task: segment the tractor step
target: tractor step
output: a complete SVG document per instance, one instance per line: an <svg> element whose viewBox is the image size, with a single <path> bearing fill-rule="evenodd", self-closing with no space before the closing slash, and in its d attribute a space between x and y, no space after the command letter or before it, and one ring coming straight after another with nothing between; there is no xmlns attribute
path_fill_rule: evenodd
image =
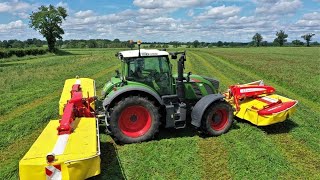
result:
<svg viewBox="0 0 320 180"><path fill-rule="evenodd" d="M175 127L176 129L185 128L186 126L186 104L184 103L180 103L175 114L174 115L174 121Z"/></svg>
<svg viewBox="0 0 320 180"><path fill-rule="evenodd" d="M173 127L177 129L184 128L186 127L186 104L184 103L172 103L166 105L166 113L167 111L166 118L166 128L170 128Z"/></svg>
<svg viewBox="0 0 320 180"><path fill-rule="evenodd" d="M185 103L179 103L179 100L177 95L165 95L167 96L162 96L162 98L165 104L166 110L166 128L177 128L175 129L185 128L186 126L186 107L187 107Z"/></svg>

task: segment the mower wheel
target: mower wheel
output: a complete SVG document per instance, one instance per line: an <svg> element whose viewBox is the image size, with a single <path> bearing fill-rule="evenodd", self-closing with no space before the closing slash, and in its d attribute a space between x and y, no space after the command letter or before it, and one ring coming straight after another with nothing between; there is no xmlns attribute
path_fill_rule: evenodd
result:
<svg viewBox="0 0 320 180"><path fill-rule="evenodd" d="M204 114L202 121L202 130L207 134L211 136L218 136L222 134L227 132L230 128L233 122L233 111L231 105L224 101L220 101L212 104L207 108Z"/></svg>
<svg viewBox="0 0 320 180"><path fill-rule="evenodd" d="M110 129L114 137L119 141L123 143L134 143L148 140L153 138L158 131L160 123L158 109L153 103L146 98L138 96L131 96L122 100L115 105L112 110L109 125L110 123Z"/></svg>

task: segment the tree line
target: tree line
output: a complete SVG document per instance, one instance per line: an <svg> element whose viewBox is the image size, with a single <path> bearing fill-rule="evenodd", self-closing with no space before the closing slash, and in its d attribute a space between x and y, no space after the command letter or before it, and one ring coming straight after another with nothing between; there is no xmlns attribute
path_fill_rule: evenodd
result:
<svg viewBox="0 0 320 180"><path fill-rule="evenodd" d="M144 48L168 48L170 47L177 48L181 47L186 48L200 48L223 47L242 47L265 46L284 46L282 45L291 46L319 46L320 44L317 42L311 42L312 34L308 34L301 37L307 42L305 43L299 40L294 40L291 42L287 42L285 36L279 38L277 37L273 42L263 41L263 37L257 32L253 37L251 42L225 42L221 41L215 42L201 42L197 40L190 42L181 42L177 41L163 42L144 42L142 46ZM137 42L131 41L121 41L118 39L111 40L107 39L91 39L87 40L59 40L55 42L55 47L64 49L67 48L134 48L136 43ZM47 41L34 38L32 39L28 39L24 41L13 39L15 40L6 40L0 41L0 48L7 49L13 48L18 49L29 48L44 47L47 45ZM282 32L279 34L283 34Z"/></svg>
<svg viewBox="0 0 320 180"><path fill-rule="evenodd" d="M286 32L282 30L276 32L276 38L274 39L273 44L277 46L282 46L287 42L288 34L284 33ZM256 33L252 38L252 42L255 46L259 47L264 41L262 41L263 39L262 35L258 33ZM312 37L316 35L313 33L308 33L306 34L301 36L301 38L305 41L307 46L309 47L310 45L311 40L312 42ZM304 44L305 43L297 39L291 42L291 45L298 46L303 46ZM319 45L319 43L318 42L314 42L313 45ZM288 44L290 44L289 42Z"/></svg>
<svg viewBox="0 0 320 180"><path fill-rule="evenodd" d="M28 39L24 41L14 39L10 40L6 40L0 41L0 48L29 48L42 47L47 44L47 42L39 39L34 38L32 39Z"/></svg>

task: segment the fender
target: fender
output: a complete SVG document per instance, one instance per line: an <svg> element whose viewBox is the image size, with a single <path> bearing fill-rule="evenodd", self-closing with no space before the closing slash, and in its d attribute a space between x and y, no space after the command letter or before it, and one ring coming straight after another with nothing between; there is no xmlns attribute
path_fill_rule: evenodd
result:
<svg viewBox="0 0 320 180"><path fill-rule="evenodd" d="M197 127L200 127L201 125L201 123L202 117L206 109L213 103L217 101L225 99L223 98L225 97L221 94L210 94L208 95L203 97L197 102L192 111L191 116L192 119L191 124Z"/></svg>
<svg viewBox="0 0 320 180"><path fill-rule="evenodd" d="M160 96L155 92L151 90L146 88L136 87L128 87L118 90L113 94L109 97L105 98L103 102L103 107L107 107L115 98L124 93L132 91L140 91L148 94L152 96L162 105L163 105L163 102Z"/></svg>

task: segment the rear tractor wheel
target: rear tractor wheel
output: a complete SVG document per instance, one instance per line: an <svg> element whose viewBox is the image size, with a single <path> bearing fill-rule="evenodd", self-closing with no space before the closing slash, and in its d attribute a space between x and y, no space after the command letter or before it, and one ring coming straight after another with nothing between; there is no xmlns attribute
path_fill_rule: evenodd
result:
<svg viewBox="0 0 320 180"><path fill-rule="evenodd" d="M227 132L230 128L233 122L233 111L231 105L224 101L220 102L218 102L213 104L208 107L203 117L202 124L202 128L205 133L211 136L218 136L222 134Z"/></svg>
<svg viewBox="0 0 320 180"><path fill-rule="evenodd" d="M148 140L153 138L158 131L160 123L159 119L158 108L151 102L147 99L142 97L136 96L132 96L124 99L119 102L115 105L111 114L110 123L110 129L115 138L120 141L124 143L134 143Z"/></svg>

